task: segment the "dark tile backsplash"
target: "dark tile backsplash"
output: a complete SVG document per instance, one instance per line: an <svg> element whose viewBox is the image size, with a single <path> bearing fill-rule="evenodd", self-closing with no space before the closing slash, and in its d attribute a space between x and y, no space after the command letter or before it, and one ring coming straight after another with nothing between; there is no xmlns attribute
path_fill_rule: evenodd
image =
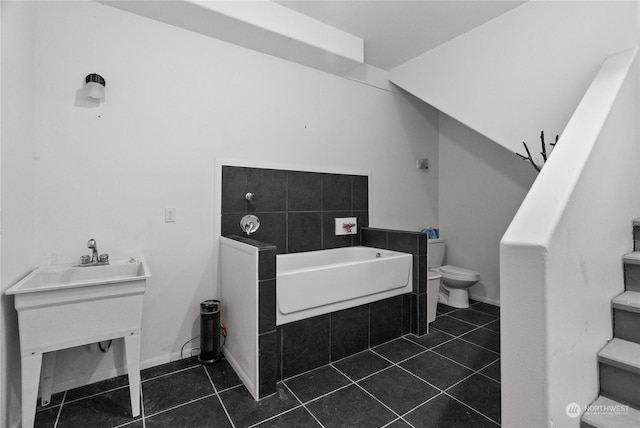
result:
<svg viewBox="0 0 640 428"><path fill-rule="evenodd" d="M287 203L288 201L287 209L291 211L322 211L322 199L317 196L322 194L322 174L306 172L290 171L287 175L288 196Z"/></svg>
<svg viewBox="0 0 640 428"><path fill-rule="evenodd" d="M223 236L241 234L239 223L243 216L250 213L260 217L260 229L251 235L252 239L273 244L281 254L349 246L360 245L360 235L335 236L334 231L334 219L340 217L356 217L358 221L358 229L368 225L368 176L280 170L229 166L222 166L222 208L221 231ZM246 201L245 196L249 192L254 194L252 201Z"/></svg>

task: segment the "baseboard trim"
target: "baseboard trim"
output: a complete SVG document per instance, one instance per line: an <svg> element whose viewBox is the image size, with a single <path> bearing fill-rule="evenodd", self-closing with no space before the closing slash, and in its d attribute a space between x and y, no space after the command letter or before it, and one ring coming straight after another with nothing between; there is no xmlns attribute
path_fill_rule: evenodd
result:
<svg viewBox="0 0 640 428"><path fill-rule="evenodd" d="M59 383L54 383L52 387L52 393L56 393L91 384L104 380L126 374L127 372L123 366L92 373L91 375L67 380ZM198 349L196 346L191 348L187 348L182 351L177 351L170 354L166 354L142 361L139 368L142 370L178 360L182 359L182 355L191 356L192 352Z"/></svg>
<svg viewBox="0 0 640 428"><path fill-rule="evenodd" d="M501 301L492 299L482 296L475 295L471 293L469 293L471 299L490 304L496 306L500 306L500 302Z"/></svg>

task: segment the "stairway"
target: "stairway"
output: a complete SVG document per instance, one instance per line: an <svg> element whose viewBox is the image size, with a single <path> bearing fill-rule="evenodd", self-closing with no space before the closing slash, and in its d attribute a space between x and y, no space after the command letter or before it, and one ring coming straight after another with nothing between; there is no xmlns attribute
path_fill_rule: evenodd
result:
<svg viewBox="0 0 640 428"><path fill-rule="evenodd" d="M633 225L634 251L623 257L624 270L625 292L613 299L612 305L614 337L600 352L598 356L600 385L599 397L591 404L581 418L581 428L605 428L640 427L640 219L635 219Z"/></svg>

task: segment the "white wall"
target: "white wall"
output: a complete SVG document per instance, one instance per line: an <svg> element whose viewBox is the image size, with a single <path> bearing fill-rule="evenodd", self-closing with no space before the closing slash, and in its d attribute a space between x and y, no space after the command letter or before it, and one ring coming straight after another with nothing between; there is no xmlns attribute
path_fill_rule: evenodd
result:
<svg viewBox="0 0 640 428"><path fill-rule="evenodd" d="M214 160L219 158L319 169L372 171L370 216L374 226L416 230L438 221L437 112L417 101L238 47L92 2L43 2L36 5L36 165L35 178L34 265L72 262L87 251L86 240L96 238L100 252L109 252L113 260L131 256L147 256L153 276L148 283L143 313L142 366L150 366L176 358L183 343L198 334L198 302L218 295L218 242L213 238L219 231L219 201L215 199ZM114 374L114 367L122 367L121 346L117 341L109 354L89 354L83 347L58 354L54 391ZM77 96L85 76L96 71L106 79L106 102L90 109ZM426 173L415 168L416 158L431 158L431 170ZM164 223L164 207L176 207L177 223Z"/></svg>
<svg viewBox="0 0 640 428"><path fill-rule="evenodd" d="M35 66L34 47L35 23L34 4L30 2L3 2L1 4L1 42L2 64L1 87L2 94L0 107L2 119L1 134L1 202L2 212L1 271L0 292L1 296L0 345L1 378L0 401L0 426L16 426L19 415L20 387L20 358L17 319L12 297L4 295L4 291L30 271L33 264L34 173L33 151L35 143L34 122L34 78Z"/></svg>
<svg viewBox="0 0 640 428"><path fill-rule="evenodd" d="M566 406L576 402L583 411L598 395L597 352L612 338L611 299L624 290L622 256L632 249L632 220L638 216L638 122L639 109L638 66L635 51L627 51L610 58L576 111L550 160L541 172L504 236L501 244L502 316L501 332L502 354L502 423L506 426L549 426L578 427L581 421L567 417ZM528 392L525 401L522 391Z"/></svg>
<svg viewBox="0 0 640 428"><path fill-rule="evenodd" d="M439 119L439 222L441 237L447 240L446 263L478 271L481 276L480 282L469 289L473 298L495 304L500 302L499 242L537 175L532 166L509 151L441 112Z"/></svg>
<svg viewBox="0 0 640 428"><path fill-rule="evenodd" d="M524 153L522 142L538 147L540 130L553 137L561 132L605 57L610 54L637 45L636 1L529 1L468 32L457 37L391 70L389 80L440 110L514 152Z"/></svg>

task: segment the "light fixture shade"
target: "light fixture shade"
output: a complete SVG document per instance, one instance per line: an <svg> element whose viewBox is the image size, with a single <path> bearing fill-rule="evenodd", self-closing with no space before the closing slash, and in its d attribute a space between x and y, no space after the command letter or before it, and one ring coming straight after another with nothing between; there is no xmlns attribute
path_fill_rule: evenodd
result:
<svg viewBox="0 0 640 428"><path fill-rule="evenodd" d="M85 79L86 84L85 87L87 97L95 101L100 102L105 100L105 87L106 83L104 79L101 75L95 74L88 74Z"/></svg>

